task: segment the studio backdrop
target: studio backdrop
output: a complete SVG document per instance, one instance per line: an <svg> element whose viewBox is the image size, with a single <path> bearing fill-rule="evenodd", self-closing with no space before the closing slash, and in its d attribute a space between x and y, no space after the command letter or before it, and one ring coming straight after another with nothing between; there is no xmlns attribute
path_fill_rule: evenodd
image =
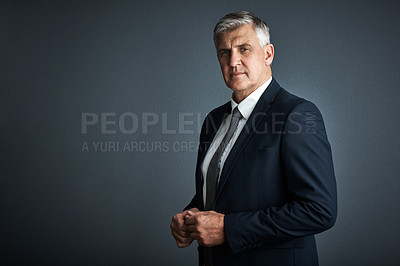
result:
<svg viewBox="0 0 400 266"><path fill-rule="evenodd" d="M185 249L177 249L169 227L172 216L184 208L194 194L194 174L200 126L208 111L230 100L231 92L225 85L220 71L212 38L212 31L219 18L230 12L249 10L269 24L275 51L272 73L283 88L315 103L323 114L332 151L338 187L339 209L336 225L330 230L317 236L320 265L400 265L400 196L399 192L400 152L399 130L400 112L399 74L400 70L399 5L397 1L160 1L0 1L0 132L1 136L0 195L0 265L197 265L197 252L195 243Z"/></svg>

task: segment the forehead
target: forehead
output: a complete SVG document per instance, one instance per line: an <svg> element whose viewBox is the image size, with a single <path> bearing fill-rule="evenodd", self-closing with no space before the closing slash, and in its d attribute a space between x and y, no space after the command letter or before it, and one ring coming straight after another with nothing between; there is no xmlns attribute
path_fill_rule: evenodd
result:
<svg viewBox="0 0 400 266"><path fill-rule="evenodd" d="M228 31L219 35L217 38L217 47L226 46L231 46L245 44L243 43L252 44L259 43L259 41L256 33L254 29L253 24L246 24L232 31Z"/></svg>

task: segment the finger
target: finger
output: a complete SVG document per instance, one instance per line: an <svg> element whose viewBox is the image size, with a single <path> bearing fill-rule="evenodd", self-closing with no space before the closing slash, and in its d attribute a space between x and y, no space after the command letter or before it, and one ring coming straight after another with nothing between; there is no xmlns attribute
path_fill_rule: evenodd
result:
<svg viewBox="0 0 400 266"><path fill-rule="evenodd" d="M190 233L187 234L187 237L186 235L176 234L172 233L174 234L172 234L176 241L178 241L184 243L191 242L193 240L190 236Z"/></svg>
<svg viewBox="0 0 400 266"><path fill-rule="evenodd" d="M190 235L190 237L191 239L199 241L200 240L201 242L200 233L196 232L192 232Z"/></svg>
<svg viewBox="0 0 400 266"><path fill-rule="evenodd" d="M184 225L178 228L172 228L172 232L173 232L183 237L187 237L190 232L190 230L189 230L187 225Z"/></svg>
<svg viewBox="0 0 400 266"><path fill-rule="evenodd" d="M180 237L187 237L188 233L190 233L190 231L183 231L178 229L176 230L172 230L172 234Z"/></svg>
<svg viewBox="0 0 400 266"><path fill-rule="evenodd" d="M196 210L198 211L194 210L192 210L192 209L188 211L187 214L188 215L192 216L196 214L194 213L198 213L200 211Z"/></svg>
<svg viewBox="0 0 400 266"><path fill-rule="evenodd" d="M195 217L193 216L188 216L185 220L185 225L192 225L196 223Z"/></svg>
<svg viewBox="0 0 400 266"><path fill-rule="evenodd" d="M180 223L172 223L170 227L171 229L171 231L181 234L183 234L183 233L188 231L187 226L187 225L182 222Z"/></svg>
<svg viewBox="0 0 400 266"><path fill-rule="evenodd" d="M188 225L187 227L188 231L190 234L194 232L198 232L197 227L196 225Z"/></svg>
<svg viewBox="0 0 400 266"><path fill-rule="evenodd" d="M193 240L190 241L186 242L184 242L176 241L176 245L180 248L184 248L188 246L192 243Z"/></svg>
<svg viewBox="0 0 400 266"><path fill-rule="evenodd" d="M184 231L187 231L186 224L185 225L185 220L181 219L182 220L174 220L172 221L170 226L171 228L172 229Z"/></svg>
<svg viewBox="0 0 400 266"><path fill-rule="evenodd" d="M176 224L180 224L178 223L183 222L184 218L183 220L184 216L181 214L177 214L173 216L172 219L172 223Z"/></svg>
<svg viewBox="0 0 400 266"><path fill-rule="evenodd" d="M191 244L193 240L187 241L182 241L184 242L177 240L176 241L176 245L180 248L186 247L190 245Z"/></svg>
<svg viewBox="0 0 400 266"><path fill-rule="evenodd" d="M190 237L188 238L184 237L180 237L178 238L179 242L184 243L190 243L194 240Z"/></svg>
<svg viewBox="0 0 400 266"><path fill-rule="evenodd" d="M190 234L192 233L190 231L186 231L184 234L184 237L190 239L191 239Z"/></svg>

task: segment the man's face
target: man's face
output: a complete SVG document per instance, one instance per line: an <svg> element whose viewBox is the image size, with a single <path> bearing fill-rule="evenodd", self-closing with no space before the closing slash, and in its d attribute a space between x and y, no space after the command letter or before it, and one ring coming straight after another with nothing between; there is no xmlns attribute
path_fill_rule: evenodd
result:
<svg viewBox="0 0 400 266"><path fill-rule="evenodd" d="M261 47L259 40L252 24L246 24L235 30L220 34L217 39L217 50L218 58L226 85L233 90L235 95L242 99L246 97L252 92L262 85L271 75L270 67L268 66L272 63L273 55L273 45L268 45Z"/></svg>

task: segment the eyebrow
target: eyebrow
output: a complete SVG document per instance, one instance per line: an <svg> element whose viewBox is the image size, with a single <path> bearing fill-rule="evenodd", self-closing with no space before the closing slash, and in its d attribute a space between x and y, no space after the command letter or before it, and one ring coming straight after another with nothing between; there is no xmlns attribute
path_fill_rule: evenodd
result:
<svg viewBox="0 0 400 266"><path fill-rule="evenodd" d="M249 46L251 47L252 45L248 43L244 43L242 44L235 45L233 46L234 48L239 47L239 48L242 47ZM231 48L227 48L221 47L223 48L218 49L218 51L229 50L231 50Z"/></svg>
<svg viewBox="0 0 400 266"><path fill-rule="evenodd" d="M252 45L248 43L245 43L237 45L233 46L235 47L239 47L248 46L252 46Z"/></svg>

